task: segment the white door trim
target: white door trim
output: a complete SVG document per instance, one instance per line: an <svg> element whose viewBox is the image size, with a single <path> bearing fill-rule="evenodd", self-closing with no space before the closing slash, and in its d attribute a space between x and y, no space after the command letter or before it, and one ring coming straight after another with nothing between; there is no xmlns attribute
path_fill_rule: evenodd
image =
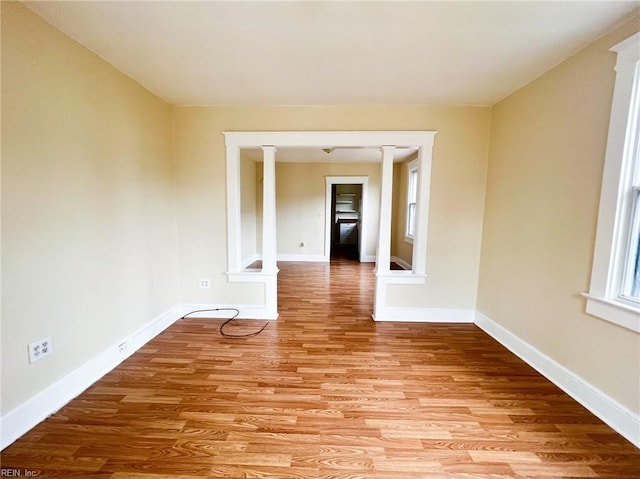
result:
<svg viewBox="0 0 640 479"><path fill-rule="evenodd" d="M366 239L368 228L367 206L368 202L368 176L326 176L326 182L325 205L325 226L324 261L330 261L332 208L332 186L342 184L357 184L362 185L362 204L360 212L361 218L361 222L359 236L360 240L359 249L359 258L360 262L366 262L366 248L367 244Z"/></svg>

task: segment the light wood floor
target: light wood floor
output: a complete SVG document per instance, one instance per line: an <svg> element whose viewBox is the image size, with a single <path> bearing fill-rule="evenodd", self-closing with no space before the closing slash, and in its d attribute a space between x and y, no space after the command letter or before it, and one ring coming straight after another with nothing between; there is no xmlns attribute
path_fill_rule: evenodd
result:
<svg viewBox="0 0 640 479"><path fill-rule="evenodd" d="M187 319L178 322L64 408L2 452L2 467L33 471L40 477L136 479L256 478L393 479L494 478L640 478L640 451L473 325L375 323L371 320L373 283L371 265L340 262L329 265L280 263L280 319L258 336L242 340L224 339L217 333L221 320ZM243 321L228 331L249 332L263 323Z"/></svg>

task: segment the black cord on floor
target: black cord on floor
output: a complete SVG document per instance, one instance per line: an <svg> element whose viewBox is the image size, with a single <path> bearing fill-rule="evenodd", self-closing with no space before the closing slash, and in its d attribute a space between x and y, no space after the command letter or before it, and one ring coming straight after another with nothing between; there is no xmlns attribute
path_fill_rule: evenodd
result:
<svg viewBox="0 0 640 479"><path fill-rule="evenodd" d="M246 338L256 336L266 329L269 323L270 322L265 323L263 327L257 331L252 333L240 335L229 334L224 332L224 327L230 323L237 318L239 314L239 310L236 308L215 308L213 309L207 309L195 310L188 313L183 316L179 319L184 319L189 315L201 312L224 311L235 311L235 314L230 318L229 318L220 326L219 331L222 336L235 339L240 338Z"/></svg>

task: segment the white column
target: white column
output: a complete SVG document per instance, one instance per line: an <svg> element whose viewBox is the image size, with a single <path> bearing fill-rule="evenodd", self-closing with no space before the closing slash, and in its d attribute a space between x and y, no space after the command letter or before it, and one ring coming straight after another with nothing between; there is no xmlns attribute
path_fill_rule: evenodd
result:
<svg viewBox="0 0 640 479"><path fill-rule="evenodd" d="M390 271L391 218L392 198L393 168L393 159L395 146L382 146L382 172L378 240L377 244L376 265L375 273L376 275L376 286L374 304L373 318L377 320L385 309L386 301L386 293L387 277Z"/></svg>
<svg viewBox="0 0 640 479"><path fill-rule="evenodd" d="M226 153L227 185L227 226L228 272L236 272L241 270L241 223L240 200L241 191L239 165L240 161L240 149L232 145L227 144Z"/></svg>
<svg viewBox="0 0 640 479"><path fill-rule="evenodd" d="M382 146L382 174L378 239L376 261L376 275L384 275L390 271L391 220L392 198L393 168L393 161L395 146Z"/></svg>
<svg viewBox="0 0 640 479"><path fill-rule="evenodd" d="M263 237L262 252L262 272L277 273L276 250L276 210L275 169L275 154L276 148L272 146L263 146L263 224L262 239Z"/></svg>

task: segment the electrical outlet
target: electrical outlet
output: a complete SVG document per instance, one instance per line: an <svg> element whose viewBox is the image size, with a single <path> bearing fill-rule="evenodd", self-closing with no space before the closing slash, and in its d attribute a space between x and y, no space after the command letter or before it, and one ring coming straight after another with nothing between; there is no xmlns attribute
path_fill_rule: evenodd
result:
<svg viewBox="0 0 640 479"><path fill-rule="evenodd" d="M206 289L210 288L210 279L200 279L199 282L199 287L202 289Z"/></svg>
<svg viewBox="0 0 640 479"><path fill-rule="evenodd" d="M51 337L47 337L40 340L29 344L28 349L29 363L32 364L37 361L51 354L52 350L52 344Z"/></svg>

